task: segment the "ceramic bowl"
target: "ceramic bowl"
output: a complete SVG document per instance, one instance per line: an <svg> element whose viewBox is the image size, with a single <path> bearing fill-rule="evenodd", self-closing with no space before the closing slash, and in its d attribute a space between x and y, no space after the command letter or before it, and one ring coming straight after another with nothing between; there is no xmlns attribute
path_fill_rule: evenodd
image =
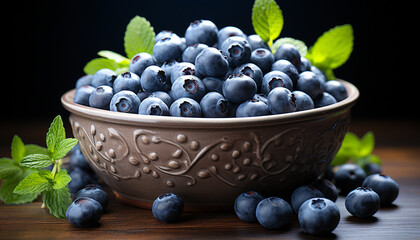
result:
<svg viewBox="0 0 420 240"><path fill-rule="evenodd" d="M186 211L205 210L232 209L234 201L240 193L251 190L257 191L266 196L278 195L289 192L300 185L310 183L322 175L338 150L349 125L350 111L359 96L359 91L355 86L345 81L341 81L348 91L348 98L338 103L324 107L305 111L277 115L243 118L187 118L164 116L151 116L114 112L92 108L73 103L74 89L64 94L61 99L63 106L71 113L69 119L74 135L79 141L81 149L93 169L112 190L120 201L139 207L150 208L154 200L162 193L169 192L175 193L183 198Z"/></svg>

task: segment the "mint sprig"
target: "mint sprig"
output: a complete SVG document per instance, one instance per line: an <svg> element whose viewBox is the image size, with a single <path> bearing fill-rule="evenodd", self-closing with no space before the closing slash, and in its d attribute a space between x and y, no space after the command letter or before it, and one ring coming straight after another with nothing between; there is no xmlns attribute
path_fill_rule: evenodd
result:
<svg viewBox="0 0 420 240"><path fill-rule="evenodd" d="M262 40L268 44L271 49L274 40L278 38L283 28L283 24L284 24L282 12L280 8L274 0L255 0L252 10L252 24L255 32L260 36Z"/></svg>
<svg viewBox="0 0 420 240"><path fill-rule="evenodd" d="M135 16L128 24L126 30L124 38L124 46L127 57L109 50L103 50L98 52L98 55L102 57L93 59L86 64L83 71L87 74L95 74L99 70L105 68L110 69L114 71L118 74L128 71L128 68L130 60L136 53L144 52L152 54L155 41L155 33L153 28L150 23L144 18L139 16Z"/></svg>
<svg viewBox="0 0 420 240"><path fill-rule="evenodd" d="M52 215L58 218L65 218L65 214L66 210L71 203L71 196L68 190L68 184L71 180L71 178L65 169L61 169L62 159L78 142L76 138L66 138L65 130L61 116L58 115L52 122L46 135L46 140L47 150L39 153L35 153L24 156L21 161L20 164L24 167L31 169L31 173L26 175L23 179L21 179L13 190L13 194L25 195L30 194L37 196L41 193L43 201L43 206L47 207ZM54 164L52 171L42 169ZM21 148L20 143L16 148Z"/></svg>
<svg viewBox="0 0 420 240"><path fill-rule="evenodd" d="M350 161L360 166L365 169L367 164L371 163L375 163L381 166L381 161L379 157L373 154L372 154L375 144L375 140L373 132L367 132L363 137L359 139L357 135L351 132L347 132L344 138L341 146L330 166L335 166L344 164Z"/></svg>

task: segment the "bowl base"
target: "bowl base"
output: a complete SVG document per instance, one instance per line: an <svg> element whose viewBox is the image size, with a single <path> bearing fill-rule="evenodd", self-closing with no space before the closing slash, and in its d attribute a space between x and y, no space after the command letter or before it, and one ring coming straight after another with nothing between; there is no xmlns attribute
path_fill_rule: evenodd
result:
<svg viewBox="0 0 420 240"><path fill-rule="evenodd" d="M233 206L198 206L184 205L184 212L206 212L225 211L229 211L233 210ZM115 191L113 191L113 193L118 201L125 204L136 207L147 209L152 209L153 202L147 202L128 198L119 193Z"/></svg>

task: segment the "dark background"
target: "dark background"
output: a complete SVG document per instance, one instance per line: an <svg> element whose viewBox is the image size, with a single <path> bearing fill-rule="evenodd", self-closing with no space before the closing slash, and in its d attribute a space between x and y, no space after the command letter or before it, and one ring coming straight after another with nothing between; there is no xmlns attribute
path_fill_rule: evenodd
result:
<svg viewBox="0 0 420 240"><path fill-rule="evenodd" d="M247 34L254 34L250 15L254 0L172 0L126 1L39 1L27 2L15 1L4 8L2 38L7 41L3 46L3 59L6 65L3 71L1 98L2 114L1 122L50 121L58 114L67 117L68 113L62 106L60 100L61 95L73 88L76 81L83 74L83 67L89 60L98 57L96 53L101 50L110 50L124 55L123 39L126 26L135 15L139 15L149 20L157 33L162 30L172 30L182 37L190 22L199 19L210 19L220 28L230 25L239 27ZM354 119L418 119L417 111L413 111L419 104L417 91L419 82L416 65L414 50L418 47L410 43L416 28L410 28L414 21L409 12L410 7L393 1L327 1L277 0L284 17L284 26L280 37L291 37L302 40L310 47L322 33L335 26L348 23L353 26L355 38L354 49L347 63L334 71L337 77L349 81L358 87L361 93L360 99L352 112Z"/></svg>

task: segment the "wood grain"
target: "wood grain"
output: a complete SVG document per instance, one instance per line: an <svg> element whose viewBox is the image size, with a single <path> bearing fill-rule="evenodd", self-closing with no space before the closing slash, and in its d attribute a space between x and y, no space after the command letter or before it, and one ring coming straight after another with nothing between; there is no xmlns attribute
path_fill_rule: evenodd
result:
<svg viewBox="0 0 420 240"><path fill-rule="evenodd" d="M112 197L107 210L101 219L99 226L92 228L75 228L64 219L57 219L48 213L48 210L40 208L42 203L38 202L22 205L8 205L0 204L0 239L156 239L261 239L400 239L420 239L420 147L408 144L403 146L398 144L394 146L386 144L386 146L376 148L374 153L382 158L384 173L395 179L400 184L400 193L393 206L381 209L370 219L359 219L350 215L344 207L344 197L340 196L337 201L341 216L340 224L330 235L323 237L313 236L303 233L295 214L289 227L283 230L269 230L265 229L257 223L248 223L240 221L232 211L218 212L184 213L180 222L169 224L158 222L152 215L150 210L136 208L119 203Z"/></svg>

